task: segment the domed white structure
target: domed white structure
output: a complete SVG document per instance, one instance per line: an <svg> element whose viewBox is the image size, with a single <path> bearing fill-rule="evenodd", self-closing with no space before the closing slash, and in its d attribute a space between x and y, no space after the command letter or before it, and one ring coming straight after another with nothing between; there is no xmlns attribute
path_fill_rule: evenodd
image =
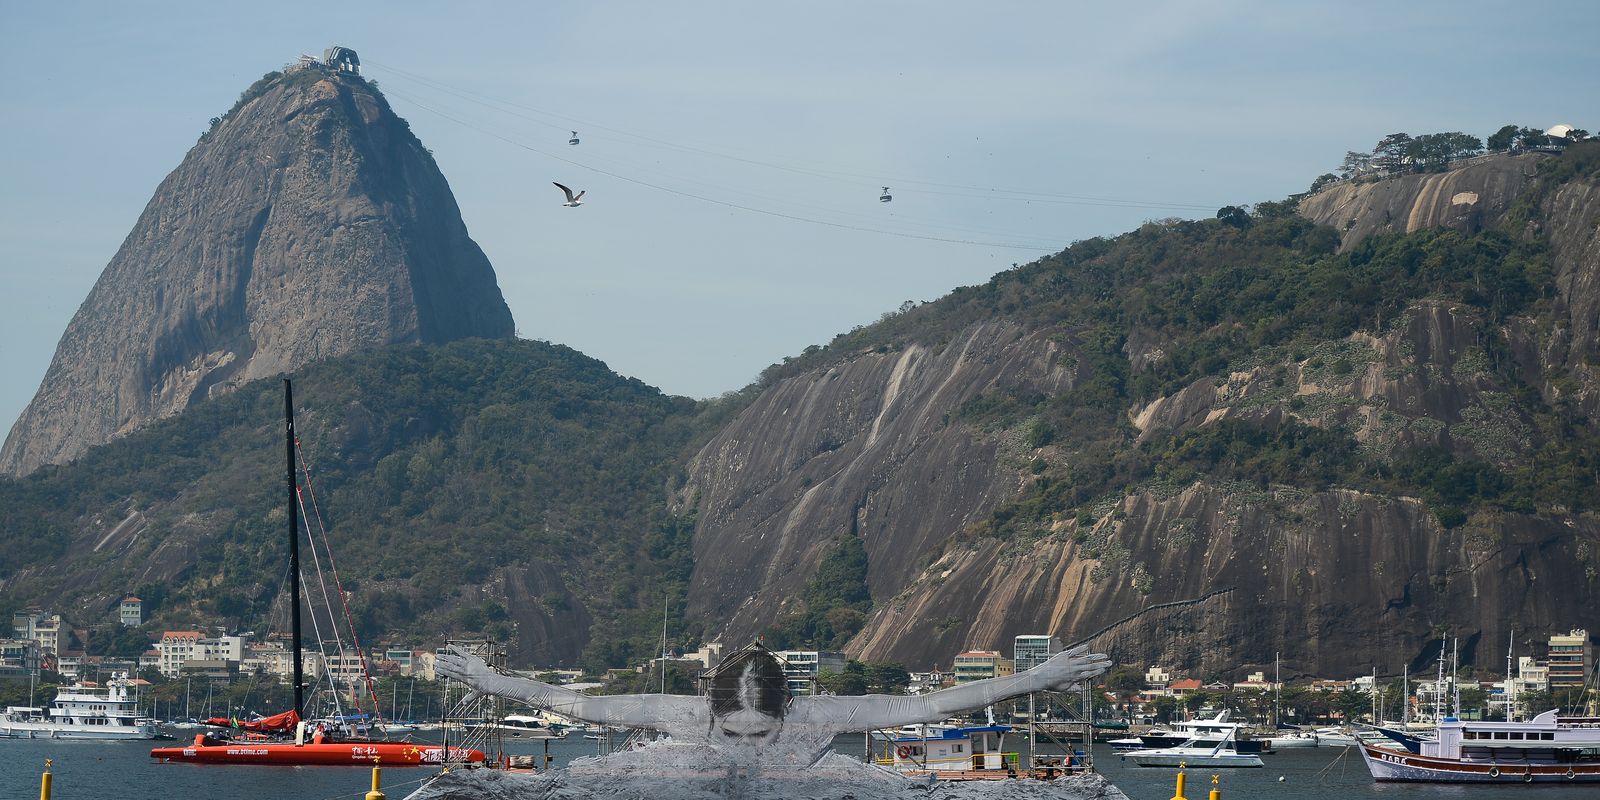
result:
<svg viewBox="0 0 1600 800"><path fill-rule="evenodd" d="M1574 126L1567 124L1558 124L1551 127L1544 132L1546 136L1557 138L1566 138L1570 132L1574 130Z"/></svg>

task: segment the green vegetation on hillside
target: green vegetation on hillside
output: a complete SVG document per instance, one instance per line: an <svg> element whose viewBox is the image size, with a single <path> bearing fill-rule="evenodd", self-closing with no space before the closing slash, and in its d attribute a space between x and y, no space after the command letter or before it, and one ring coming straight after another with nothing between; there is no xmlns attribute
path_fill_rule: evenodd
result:
<svg viewBox="0 0 1600 800"><path fill-rule="evenodd" d="M764 385L862 352L895 350L913 342L937 347L978 321L1007 320L1026 330L1047 330L1069 347L1078 378L1070 390L1054 397L995 387L963 405L957 421L985 430L1014 430L1028 449L1050 445L1059 454L1033 462L1033 479L1016 502L1003 506L977 532L1001 534L1080 511L1088 504L1148 480L1186 481L1200 476L1317 488L1341 485L1422 497L1446 526L1460 525L1475 509L1600 508L1600 473L1592 466L1597 439L1582 414L1528 386L1501 326L1513 317L1542 318L1555 294L1547 243L1520 224L1469 234L1444 229L1372 236L1339 253L1339 233L1295 215L1294 200L1221 210L1215 220L1153 222L1120 237L1091 239L930 303L907 308L764 372ZM1423 299L1445 300L1475 309L1485 323L1478 345L1488 357L1487 371L1537 434L1522 453L1496 453L1497 465L1464 445L1390 455L1363 451L1350 432L1264 418L1181 433L1161 432L1139 444L1126 418L1129 409L1251 365L1296 362L1314 375L1351 376L1358 366L1329 345L1357 331L1384 332L1401 320L1407 309ZM1600 170L1600 142L1581 142L1545 162L1518 207L1535 208L1559 183ZM1135 347L1159 352L1135 368Z"/></svg>
<svg viewBox="0 0 1600 800"><path fill-rule="evenodd" d="M664 501L683 449L697 432L697 405L620 376L570 348L532 342L471 340L435 347L393 347L311 365L295 376L298 431L362 638L432 643L448 633L509 639L529 633L528 620L549 617L554 634L528 642L545 661L573 658L586 650L592 667L618 666L657 647L662 597L681 606L690 570L693 520L667 514ZM169 579L160 619L175 625L226 620L261 631L282 627L280 592L285 564L281 381L264 379L97 449L74 463L0 483L0 577L11 597L104 597L110 603L137 586ZM95 553L90 545L135 510L144 516L150 535ZM679 623L674 640L693 641L698 634Z"/></svg>
<svg viewBox="0 0 1600 800"><path fill-rule="evenodd" d="M864 547L858 536L846 534L835 538L819 565L816 573L802 594L802 608L782 617L768 630L767 644L774 649L812 649L837 650L865 624L866 612L871 610L872 600L867 584L868 558Z"/></svg>

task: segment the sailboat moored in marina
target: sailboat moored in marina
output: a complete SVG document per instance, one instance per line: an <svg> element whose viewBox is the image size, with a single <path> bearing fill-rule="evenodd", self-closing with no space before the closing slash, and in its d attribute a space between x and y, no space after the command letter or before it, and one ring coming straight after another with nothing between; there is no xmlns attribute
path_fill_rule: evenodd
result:
<svg viewBox="0 0 1600 800"><path fill-rule="evenodd" d="M480 750L418 743L343 739L316 731L307 742L307 725L299 716L304 706L304 673L300 622L299 495L296 468L296 444L291 383L285 378L284 387L286 437L292 634L294 709L270 718L278 730L293 729L293 741L229 741L198 733L189 745L151 749L151 757L164 761L243 765L303 765L412 766L483 761L486 755Z"/></svg>

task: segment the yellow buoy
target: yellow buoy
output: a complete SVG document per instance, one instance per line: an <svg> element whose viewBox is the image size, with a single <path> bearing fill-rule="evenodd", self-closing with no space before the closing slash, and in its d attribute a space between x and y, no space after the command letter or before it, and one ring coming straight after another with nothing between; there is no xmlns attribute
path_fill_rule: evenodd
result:
<svg viewBox="0 0 1600 800"><path fill-rule="evenodd" d="M1180 763L1180 768L1176 776L1176 784L1175 793L1171 800L1188 800L1184 794L1185 782L1185 774L1183 770L1185 765Z"/></svg>
<svg viewBox="0 0 1600 800"><path fill-rule="evenodd" d="M381 790L381 771L378 765L379 759L375 757L371 777L371 789L365 796L364 800L386 800L386 796Z"/></svg>
<svg viewBox="0 0 1600 800"><path fill-rule="evenodd" d="M1213 774L1211 778L1212 786L1211 791L1210 789L1208 800L1221 800L1221 794L1219 786L1219 775Z"/></svg>
<svg viewBox="0 0 1600 800"><path fill-rule="evenodd" d="M53 763L53 759L45 759L45 769L41 777L40 800L50 800L52 788L52 775L51 768Z"/></svg>

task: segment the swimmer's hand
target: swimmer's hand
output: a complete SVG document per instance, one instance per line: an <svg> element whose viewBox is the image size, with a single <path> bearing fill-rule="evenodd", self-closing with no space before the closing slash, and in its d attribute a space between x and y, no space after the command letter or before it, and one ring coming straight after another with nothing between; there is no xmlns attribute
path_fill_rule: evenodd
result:
<svg viewBox="0 0 1600 800"><path fill-rule="evenodd" d="M1021 674L1032 679L1039 688L1047 690L1063 690L1108 671L1112 665L1110 659L1104 654L1089 653L1087 645L1082 645L1058 653L1045 662Z"/></svg>
<svg viewBox="0 0 1600 800"><path fill-rule="evenodd" d="M463 682L477 691L488 693L487 686L497 675L483 659L455 645L448 645L447 652L436 655L435 667L438 674Z"/></svg>

